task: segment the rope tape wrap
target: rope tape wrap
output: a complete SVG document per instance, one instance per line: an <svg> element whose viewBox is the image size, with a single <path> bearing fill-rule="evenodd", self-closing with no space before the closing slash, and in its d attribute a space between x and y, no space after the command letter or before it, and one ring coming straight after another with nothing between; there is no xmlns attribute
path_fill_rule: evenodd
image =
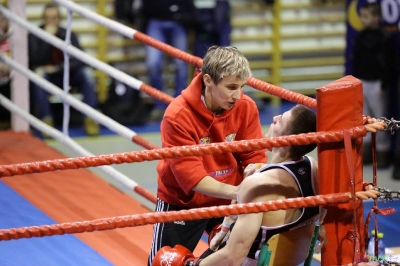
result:
<svg viewBox="0 0 400 266"><path fill-rule="evenodd" d="M351 193L338 193L340 194L319 195L315 196L294 198L283 200L279 200L255 203L237 204L214 207L192 209L188 210L152 213L105 218L88 221L37 226L24 227L0 230L0 240L9 240L13 239L37 237L99 231L108 230L127 227L140 226L151 224L185 220L195 220L251 213L299 208L316 206L330 204L346 203L352 198Z"/></svg>
<svg viewBox="0 0 400 266"><path fill-rule="evenodd" d="M119 153L106 155L82 157L42 161L29 163L6 165L0 166L0 177L25 174L30 173L39 173L58 170L76 169L96 166L138 162L149 161L167 158L191 156L199 156L217 153L232 152L240 152L253 150L268 149L275 147L291 146L306 145L312 143L326 143L343 141L343 130L338 131L311 133L268 138L257 139L245 141L237 141L200 145L184 146L150 150ZM360 126L349 129L353 139L354 138L362 137L366 135L366 130L364 126Z"/></svg>

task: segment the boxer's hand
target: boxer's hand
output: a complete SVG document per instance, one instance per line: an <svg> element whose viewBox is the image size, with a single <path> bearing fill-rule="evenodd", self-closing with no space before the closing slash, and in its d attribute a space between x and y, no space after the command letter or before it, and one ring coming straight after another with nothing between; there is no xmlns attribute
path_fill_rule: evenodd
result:
<svg viewBox="0 0 400 266"><path fill-rule="evenodd" d="M230 215L232 216L228 216L224 217L224 219L222 224L222 228L227 228L225 229L229 230L231 226L235 221L236 223L236 221L238 217L237 215Z"/></svg>
<svg viewBox="0 0 400 266"><path fill-rule="evenodd" d="M49 24L51 23L47 24L44 26L44 30L49 33L53 35L57 35L56 34L58 30L58 26L53 24L54 23Z"/></svg>
<svg viewBox="0 0 400 266"><path fill-rule="evenodd" d="M173 249L169 246L165 246L160 249L155 256L152 262L152 266L162 266L166 265L173 266L196 266L199 262L196 257L192 254L192 252L185 247L181 245L175 245Z"/></svg>
<svg viewBox="0 0 400 266"><path fill-rule="evenodd" d="M211 232L210 231L209 240L209 246L212 251L216 251L220 248L219 247L225 244L229 238L230 234L230 230L231 224L235 222L237 220L237 216L231 215L233 216L226 216L223 221L223 223L219 226L215 226Z"/></svg>
<svg viewBox="0 0 400 266"><path fill-rule="evenodd" d="M217 251L229 238L230 234L230 230L224 231L220 230L223 228L218 228L220 229L209 242L209 246L212 251Z"/></svg>

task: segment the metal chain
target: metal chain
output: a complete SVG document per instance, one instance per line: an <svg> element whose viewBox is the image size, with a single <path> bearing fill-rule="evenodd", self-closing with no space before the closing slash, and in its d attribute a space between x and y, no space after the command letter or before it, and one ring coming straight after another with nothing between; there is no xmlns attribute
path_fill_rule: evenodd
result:
<svg viewBox="0 0 400 266"><path fill-rule="evenodd" d="M400 121L394 120L392 117L390 120L384 117L381 117L377 120L384 122L386 125L384 129L386 131L391 131L389 132L393 135L395 133L394 131L400 128Z"/></svg>
<svg viewBox="0 0 400 266"><path fill-rule="evenodd" d="M379 187L374 187L373 189L380 192L380 194L377 198L383 201L383 203L386 203L388 201L393 201L393 199L400 199L400 191L391 191L387 189Z"/></svg>
<svg viewBox="0 0 400 266"><path fill-rule="evenodd" d="M392 261L391 262L390 257L389 255L389 259L385 259L381 260L383 259L376 261L380 264L377 265L382 266L396 266L400 265L397 261Z"/></svg>
<svg viewBox="0 0 400 266"><path fill-rule="evenodd" d="M400 199L400 191L391 191L385 188L378 187L374 187L373 189L380 192L380 194L378 197L378 199L382 200L383 203L386 203L388 201L393 201L394 198ZM400 266L400 265L396 258L390 255L388 256L379 256L374 260L373 261L378 263L379 266Z"/></svg>

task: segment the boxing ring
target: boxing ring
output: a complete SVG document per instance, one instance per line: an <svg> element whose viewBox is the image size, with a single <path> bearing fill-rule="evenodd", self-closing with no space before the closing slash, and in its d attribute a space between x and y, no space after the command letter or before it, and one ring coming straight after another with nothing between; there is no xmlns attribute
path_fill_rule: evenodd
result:
<svg viewBox="0 0 400 266"><path fill-rule="evenodd" d="M0 230L0 244L24 240L27 246L35 242L54 238L59 250L50 249L68 260L68 256L73 256L74 247L63 245L63 238L73 234L106 258L108 262L88 250L82 258L82 264L145 265L151 243L152 223L186 220L309 206L323 205L328 211L324 221L328 242L322 247L322 265L348 265L361 261L364 251L364 219L362 200L357 200L356 193L363 190L362 169L362 139L367 133L362 112L363 101L361 81L350 76L345 77L317 89L315 99L251 78L246 83L253 88L314 109L317 113L317 132L313 133L267 139L260 139L162 149L146 140L128 128L112 120L69 95L63 90L53 85L10 58L0 54L0 60L52 94L60 96L66 103L128 140L147 150L101 155L92 155L68 136L65 124L62 132L48 126L0 95L0 103L8 109L22 118L32 126L56 139L76 152L79 157L68 158L48 147L27 133L0 132L3 155L0 159L0 176L3 182L13 188L31 202L43 208L64 209L58 213L54 222L43 218L43 222L33 220L31 225ZM97 167L123 186L154 203L157 197L134 181L110 166L116 164L137 163L175 157L194 156L217 153L233 152L293 145L302 145L317 142L320 180L319 186L320 196L290 199L285 201L254 204L241 204L166 213L152 213L136 201L100 180L84 168ZM0 6L0 10L9 21L27 30L87 64L106 73L120 82L167 103L172 102L172 97L92 57L81 51L50 35ZM128 38L135 39L152 46L201 69L202 60L149 37L142 33L86 9L71 1L54 0L68 10L69 17L75 12ZM195 252L203 252L207 246L203 243L198 246Z"/></svg>

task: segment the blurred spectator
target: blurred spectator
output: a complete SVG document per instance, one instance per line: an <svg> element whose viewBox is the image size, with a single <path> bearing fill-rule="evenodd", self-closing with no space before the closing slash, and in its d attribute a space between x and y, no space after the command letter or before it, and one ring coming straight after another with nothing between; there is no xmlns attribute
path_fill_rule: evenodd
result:
<svg viewBox="0 0 400 266"><path fill-rule="evenodd" d="M145 31L146 19L142 11L142 0L114 0L114 11L116 20L124 24L133 25L136 30Z"/></svg>
<svg viewBox="0 0 400 266"><path fill-rule="evenodd" d="M134 20L133 4L134 0L115 0L114 3L114 10L115 18L122 23L127 24L131 24Z"/></svg>
<svg viewBox="0 0 400 266"><path fill-rule="evenodd" d="M9 27L9 23L7 19L0 13L0 52L10 56L10 43L8 38L10 34ZM5 64L0 62L0 92L4 97L10 98L10 68ZM0 104L0 129L10 129L10 112L2 106Z"/></svg>
<svg viewBox="0 0 400 266"><path fill-rule="evenodd" d="M147 20L146 34L151 37L170 45L180 50L187 52L188 48L188 31L195 21L196 14L196 10L192 0L146 0L142 2L142 11ZM165 92L165 82L163 82L162 72L165 60L163 60L164 52L147 45L146 48L146 62L148 70L150 85L155 88ZM173 58L175 69L175 97L180 95L181 91L186 88L188 81L188 67L187 63L176 58ZM154 108L150 116L150 120L161 120L167 105L163 101L155 100L154 104Z"/></svg>
<svg viewBox="0 0 400 266"><path fill-rule="evenodd" d="M388 112L386 101L386 94L391 83L391 78L390 74L393 67L393 44L391 40L390 34L385 31L382 26L380 3L367 3L360 8L360 16L363 28L357 35L354 42L353 75L362 81L364 98L364 107L363 114L377 118L386 116ZM391 146L390 137L388 132L378 132L376 136L377 137L376 144L378 168L385 168L391 165L390 150ZM364 138L363 159L364 163L368 164L372 162L371 149L371 133Z"/></svg>
<svg viewBox="0 0 400 266"><path fill-rule="evenodd" d="M64 52L32 34L29 34L28 40L29 48L29 62L30 68L50 82L61 88L63 87L64 57ZM83 95L83 102L94 108L98 108L97 95L94 89L94 80L88 76L85 70L85 65L77 59L70 57L70 83L71 87L76 87ZM44 8L42 19L43 23L40 27L49 33L59 38L64 40L66 35L66 29L60 27L61 17L60 11L58 5L54 3L48 3ZM31 83L31 89L34 111L42 121L49 125L54 125L54 119L51 111L51 107L48 98L48 93L36 84ZM91 118L85 116L84 125L86 133L91 136L99 134L99 125ZM81 49L76 35L71 32L71 44L76 47Z"/></svg>
<svg viewBox="0 0 400 266"><path fill-rule="evenodd" d="M195 37L194 50L193 54L199 57L203 58L206 52L211 45L228 46L231 44L230 35L232 30L231 21L231 8L228 0L215 0L206 2L201 0L195 0L195 5L197 9L197 18L195 30ZM212 3L212 5L207 4L205 3Z"/></svg>
<svg viewBox="0 0 400 266"><path fill-rule="evenodd" d="M101 109L104 114L114 120L124 125L142 125L147 123L149 119L150 113L153 107L149 104L146 104L140 96L140 91L128 86L117 80L113 78L110 83L108 90L107 100L101 104Z"/></svg>
<svg viewBox="0 0 400 266"><path fill-rule="evenodd" d="M394 37L395 42L396 52L396 63L395 68L397 80L397 95L396 99L395 104L397 104L397 113L394 118L396 120L400 120L400 105L399 107L400 99L400 31L395 34L395 39ZM394 166L392 174L393 179L398 180L400 180L400 132L398 129L395 134L395 138L396 140L394 150Z"/></svg>

